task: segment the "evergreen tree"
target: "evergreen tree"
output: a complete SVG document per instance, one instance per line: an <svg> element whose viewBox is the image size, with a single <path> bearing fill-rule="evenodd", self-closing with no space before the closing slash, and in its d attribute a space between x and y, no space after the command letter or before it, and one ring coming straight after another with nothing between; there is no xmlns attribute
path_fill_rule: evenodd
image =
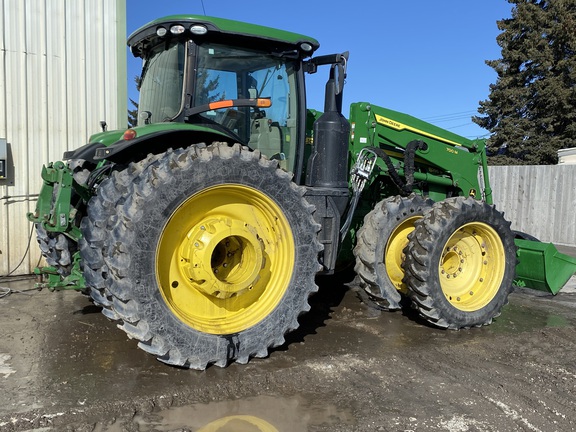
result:
<svg viewBox="0 0 576 432"><path fill-rule="evenodd" d="M483 115L474 117L473 121L493 133L487 143L491 164L557 164L557 150L576 146L576 0L506 0L513 5L511 18L498 21L498 27L502 32L497 38L497 42L502 49L502 58L485 62L498 74L496 83L490 86L489 99L480 102L479 113Z"/></svg>
<svg viewBox="0 0 576 432"><path fill-rule="evenodd" d="M131 98L129 98L129 102L131 103L132 107L132 109L128 109L127 113L128 115L128 128L131 128L137 126L138 120L138 103ZM140 87L139 86L140 80L139 76L135 76L134 79L136 86L136 87L139 92Z"/></svg>
<svg viewBox="0 0 576 432"><path fill-rule="evenodd" d="M128 109L128 128L131 128L137 126L138 118L137 119L138 113L138 103L131 98L129 98L129 101L132 105L132 109Z"/></svg>
<svg viewBox="0 0 576 432"><path fill-rule="evenodd" d="M205 69L199 68L197 72L196 99L195 105L197 106L210 103L219 100L225 100L225 93L222 94L215 91L219 90L219 75L217 75L213 78L209 80L209 72Z"/></svg>

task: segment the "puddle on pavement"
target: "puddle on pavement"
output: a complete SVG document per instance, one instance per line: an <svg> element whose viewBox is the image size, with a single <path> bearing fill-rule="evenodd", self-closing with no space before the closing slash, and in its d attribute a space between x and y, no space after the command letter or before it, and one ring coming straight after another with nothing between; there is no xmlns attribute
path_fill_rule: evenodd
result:
<svg viewBox="0 0 576 432"><path fill-rule="evenodd" d="M545 328L553 328L574 326L576 324L575 320L554 312L549 312L545 306L540 309L526 306L515 301L507 305L504 309L501 316L495 320L493 324L489 327L494 333L522 332Z"/></svg>
<svg viewBox="0 0 576 432"><path fill-rule="evenodd" d="M323 404L318 400L312 401L299 396L287 398L271 396L258 396L258 397L202 404L195 404L179 407L173 407L147 414L138 414L129 420L117 420L114 424L108 425L98 424L93 432L121 432L130 426L132 431L135 425L139 432L156 432L180 430L184 431L207 432L277 432L285 431L298 432L311 430L318 427L329 428L333 425L348 425L353 426L354 420L352 413L347 409L341 410L334 406Z"/></svg>

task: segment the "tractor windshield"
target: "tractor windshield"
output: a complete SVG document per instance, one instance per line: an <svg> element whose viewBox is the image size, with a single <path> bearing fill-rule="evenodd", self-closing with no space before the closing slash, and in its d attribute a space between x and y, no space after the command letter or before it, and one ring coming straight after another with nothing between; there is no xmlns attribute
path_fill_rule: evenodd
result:
<svg viewBox="0 0 576 432"><path fill-rule="evenodd" d="M146 57L143 67L139 90L140 89L138 125L170 121L178 115L182 108L183 96L183 82L185 62L185 44L174 41L167 45L161 44L151 50Z"/></svg>
<svg viewBox="0 0 576 432"><path fill-rule="evenodd" d="M272 105L268 108L232 107L198 114L206 121L211 123L215 122L236 134L240 139L242 144L261 151L270 158L278 159L284 168L292 169L295 157L296 143L291 141L297 137L297 89L296 64L294 60L248 49L207 43L197 46L196 72L194 90L194 105L198 106L222 100L253 98L269 98Z"/></svg>
<svg viewBox="0 0 576 432"><path fill-rule="evenodd" d="M214 127L221 131L225 130L240 143L259 150L270 158L279 160L283 169L292 170L296 159L296 145L298 114L298 60L253 49L210 43L194 44L192 41L174 40L157 45L146 53L140 84L138 125L174 121L185 121ZM270 98L271 106L259 108L242 106L236 106L204 112L187 117L183 117L185 101L192 108L224 100L251 99L256 98ZM195 63L188 66L186 58Z"/></svg>

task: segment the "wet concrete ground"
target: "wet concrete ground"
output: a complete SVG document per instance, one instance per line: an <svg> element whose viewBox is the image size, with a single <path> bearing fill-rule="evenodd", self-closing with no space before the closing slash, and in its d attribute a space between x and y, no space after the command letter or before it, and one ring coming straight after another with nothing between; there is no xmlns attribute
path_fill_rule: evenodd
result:
<svg viewBox="0 0 576 432"><path fill-rule="evenodd" d="M466 331L446 331L430 328L408 312L389 313L375 310L360 302L355 284L344 285L338 277L320 279L320 292L311 299L312 311L301 318L301 328L287 338L287 344L271 352L270 357L224 368L212 367L203 372L179 369L162 364L136 346L84 296L75 292L25 291L0 298L0 431L95 431L99 432L142 431L454 431L576 431L576 277L555 297L527 290L514 292L501 317L490 326ZM0 278L0 286L22 291L33 287L34 279L7 282Z"/></svg>

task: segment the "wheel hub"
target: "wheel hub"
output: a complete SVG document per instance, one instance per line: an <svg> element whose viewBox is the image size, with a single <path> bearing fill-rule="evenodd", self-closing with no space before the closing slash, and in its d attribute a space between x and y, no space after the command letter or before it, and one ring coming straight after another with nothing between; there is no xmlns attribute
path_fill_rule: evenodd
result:
<svg viewBox="0 0 576 432"><path fill-rule="evenodd" d="M483 307L491 301L498 291L504 270L503 258L504 254L503 248L497 233L488 225L481 223L471 223L464 226L451 236L444 249L439 266L440 280L444 294L452 305L462 310L473 311Z"/></svg>
<svg viewBox="0 0 576 432"><path fill-rule="evenodd" d="M462 273L463 269L462 267L465 262L463 258L463 253L457 246L451 247L453 248L448 248L442 258L441 270L441 274L448 279L458 277Z"/></svg>
<svg viewBox="0 0 576 432"><path fill-rule="evenodd" d="M264 246L254 227L240 220L228 218L210 218L202 221L194 226L187 234L180 248L180 264L183 274L196 284L199 289L206 294L223 299L239 295L251 289L260 278L259 274L265 266Z"/></svg>

